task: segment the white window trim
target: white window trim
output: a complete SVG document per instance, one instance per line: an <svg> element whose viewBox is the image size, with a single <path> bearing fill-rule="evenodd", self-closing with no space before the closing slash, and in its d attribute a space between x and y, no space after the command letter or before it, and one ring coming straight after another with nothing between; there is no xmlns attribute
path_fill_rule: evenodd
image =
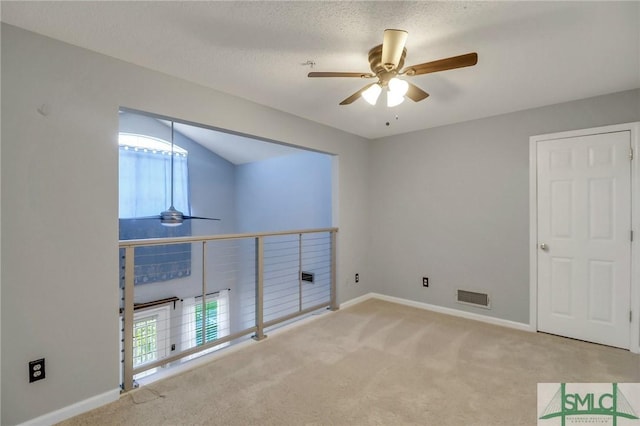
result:
<svg viewBox="0 0 640 426"><path fill-rule="evenodd" d="M155 307L134 312L134 323L154 317L156 317L156 337L157 345L156 360L164 359L170 351L170 307L168 306ZM133 376L135 380L157 372L158 368L153 368ZM134 368L145 365L143 364L134 365Z"/></svg>
<svg viewBox="0 0 640 426"><path fill-rule="evenodd" d="M165 140L147 135L121 132L119 134L119 145L127 149L131 148L132 149L164 154L169 155L171 154L171 143ZM187 156L188 152L187 150L174 143L173 147L173 151L176 156Z"/></svg>

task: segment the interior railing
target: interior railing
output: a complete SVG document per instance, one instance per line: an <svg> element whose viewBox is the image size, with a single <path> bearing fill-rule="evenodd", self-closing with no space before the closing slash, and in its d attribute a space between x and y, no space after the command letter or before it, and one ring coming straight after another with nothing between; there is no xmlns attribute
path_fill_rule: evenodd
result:
<svg viewBox="0 0 640 426"><path fill-rule="evenodd" d="M136 386L135 379L171 365L178 364L228 345L241 338L251 336L258 341L265 338L265 329L323 308L337 309L336 294L336 227L271 233L239 234L120 241L121 277L121 386L124 393Z"/></svg>

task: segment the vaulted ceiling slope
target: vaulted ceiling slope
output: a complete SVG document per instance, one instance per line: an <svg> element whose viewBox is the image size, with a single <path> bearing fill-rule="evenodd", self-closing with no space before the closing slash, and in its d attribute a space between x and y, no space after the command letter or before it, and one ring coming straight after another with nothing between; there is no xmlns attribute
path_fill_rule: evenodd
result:
<svg viewBox="0 0 640 426"><path fill-rule="evenodd" d="M62 2L2 2L2 21L41 34L225 92L367 138L375 138L640 87L640 2L337 2L203 2L181 1L155 2ZM421 103L406 102L395 108L386 108L381 101L375 108L360 99L349 106L339 106L338 102L364 85L357 78L308 79L308 71L368 71L367 51L382 42L384 28L397 28L409 31L406 63L410 65L475 51L479 56L478 66L413 77L412 81L432 95ZM315 65L301 65L311 60Z"/></svg>

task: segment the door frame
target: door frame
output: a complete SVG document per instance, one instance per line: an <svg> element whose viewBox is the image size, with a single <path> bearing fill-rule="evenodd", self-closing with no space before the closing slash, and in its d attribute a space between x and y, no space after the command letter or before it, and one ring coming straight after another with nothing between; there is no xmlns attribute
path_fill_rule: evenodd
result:
<svg viewBox="0 0 640 426"><path fill-rule="evenodd" d="M640 146L640 122L633 122L620 124L531 136L529 144L529 194L530 228L529 246L530 262L530 304L529 329L534 332L538 332L537 313L538 305L537 301L538 283L538 243L537 239L538 231L537 202L537 143L542 141L624 131L630 131L631 144L634 154L631 164L631 226L635 233L634 240L631 245L631 297L630 304L632 315L630 330L629 350L634 353L640 353L640 249L637 245L640 238L640 172L639 168Z"/></svg>

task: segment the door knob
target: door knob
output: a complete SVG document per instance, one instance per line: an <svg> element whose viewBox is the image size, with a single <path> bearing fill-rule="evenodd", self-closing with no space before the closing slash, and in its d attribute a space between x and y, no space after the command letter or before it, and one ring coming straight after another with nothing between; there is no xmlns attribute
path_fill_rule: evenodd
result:
<svg viewBox="0 0 640 426"><path fill-rule="evenodd" d="M540 249L546 251L548 250L548 246L544 243L541 243L540 245Z"/></svg>

